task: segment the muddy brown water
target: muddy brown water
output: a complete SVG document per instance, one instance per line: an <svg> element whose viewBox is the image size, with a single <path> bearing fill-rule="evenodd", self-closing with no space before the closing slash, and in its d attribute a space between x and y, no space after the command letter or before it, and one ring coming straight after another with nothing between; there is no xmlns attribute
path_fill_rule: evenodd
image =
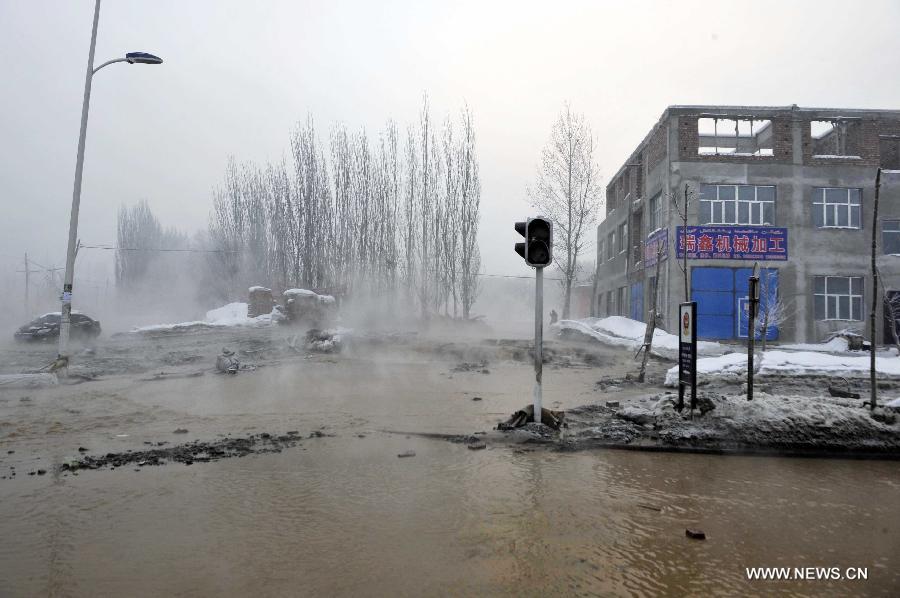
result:
<svg viewBox="0 0 900 598"><path fill-rule="evenodd" d="M0 595L152 596L251 595L692 595L898 595L900 581L900 468L896 462L734 457L605 451L561 453L525 446L468 450L466 446L388 431L463 433L485 430L528 400L530 385L528 364L506 361L489 363L490 374L452 371L454 363L406 352L375 355L298 357L254 372L152 381L130 373L72 387L0 393L0 474L15 468L17 477L0 481ZM55 472L55 466L77 456L78 445L94 453L141 448L145 441L179 442L235 434L299 430L303 436L321 428L336 436L310 439L279 454L253 455L203 464L88 471L76 476ZM601 367L545 369L545 402L563 408L607 398L628 400L629 391L598 391L596 381L632 366L612 360ZM868 567L867 581L747 581L745 567ZM687 527L703 529L706 541L685 538ZM26 475L40 466L49 469L47 476ZM416 457L396 458L409 449Z"/></svg>

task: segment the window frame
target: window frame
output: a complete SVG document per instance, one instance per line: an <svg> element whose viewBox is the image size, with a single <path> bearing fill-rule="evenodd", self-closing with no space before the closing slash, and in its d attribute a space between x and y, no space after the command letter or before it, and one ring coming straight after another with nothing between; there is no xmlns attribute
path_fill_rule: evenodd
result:
<svg viewBox="0 0 900 598"><path fill-rule="evenodd" d="M617 254L624 253L627 249L627 232L628 226L627 221L619 224L617 231L618 235L617 242Z"/></svg>
<svg viewBox="0 0 900 598"><path fill-rule="evenodd" d="M894 219L887 219L882 221L882 255L896 255L900 254L900 251L889 253L887 251L886 233L890 233L898 238L896 242L899 250L900 248L900 220ZM887 229L889 223L896 228Z"/></svg>
<svg viewBox="0 0 900 598"><path fill-rule="evenodd" d="M861 322L864 318L864 306L865 288L864 277L860 276L830 275L813 276L813 317L817 321ZM830 292L829 283L831 279L841 279L847 283L847 292ZM846 298L846 306L849 317L845 318L841 317L842 305L841 298ZM858 303L858 318L854 318L854 307ZM818 279L822 279L822 292L818 291ZM821 315L818 307L819 297L822 297ZM859 293L854 292L858 287Z"/></svg>
<svg viewBox="0 0 900 598"><path fill-rule="evenodd" d="M616 254L613 248L616 243L616 230L614 229L607 234L607 242L608 250L607 261L611 261L615 256Z"/></svg>
<svg viewBox="0 0 900 598"><path fill-rule="evenodd" d="M814 187L812 192L813 218L813 225L818 229L832 229L863 230L862 219L863 214L862 210L863 198L862 188L853 187ZM829 191L846 191L846 203L828 201ZM840 208L846 208L845 215L847 225L840 225ZM828 224L829 211L828 206L833 206L833 218L834 224ZM851 203L851 191L857 191L857 203ZM853 226L854 207L855 207L857 226ZM818 212L821 208L821 225Z"/></svg>
<svg viewBox="0 0 900 598"><path fill-rule="evenodd" d="M721 183L700 184L700 194L698 210L698 224L702 226L776 226L777 185L760 185ZM772 189L772 200L759 199L760 189ZM753 200L741 199L741 188L753 190ZM706 198L703 189L713 187L716 195L714 199ZM746 204L748 222L740 222L743 204ZM772 222L767 222L765 217L767 204L771 205ZM722 189L732 189L732 198L722 198ZM730 219L725 217L729 211L729 203L732 215ZM753 222L754 214L758 216L758 222ZM708 204L708 211L704 210L704 203ZM709 215L704 218L704 213Z"/></svg>
<svg viewBox="0 0 900 598"><path fill-rule="evenodd" d="M658 193L649 200L648 207L648 213L649 219L647 227L648 231L647 238L662 227L662 211L661 207L662 203L662 194Z"/></svg>

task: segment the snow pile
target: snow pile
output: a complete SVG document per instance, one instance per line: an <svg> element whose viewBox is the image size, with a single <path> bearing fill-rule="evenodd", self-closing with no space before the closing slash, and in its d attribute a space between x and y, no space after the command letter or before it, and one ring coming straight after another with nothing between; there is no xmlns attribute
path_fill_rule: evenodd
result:
<svg viewBox="0 0 900 598"><path fill-rule="evenodd" d="M587 318L576 320L562 320L550 327L560 332L565 331L573 331L590 337L600 342L608 345L625 347L636 352L643 343L646 327L645 323L618 316L612 316L604 318ZM657 328L654 332L651 354L667 359L677 360L679 337ZM699 355L717 356L725 354L726 348L718 342L698 341L697 346Z"/></svg>
<svg viewBox="0 0 900 598"><path fill-rule="evenodd" d="M206 312L205 319L171 324L160 324L133 328L132 333L152 333L181 332L200 329L245 326L266 326L272 323L275 310L271 313L252 318L248 317L248 303L235 302Z"/></svg>
<svg viewBox="0 0 900 598"><path fill-rule="evenodd" d="M335 301L334 297L330 295L320 295L311 290L294 288L284 291L283 296L288 300L299 297L304 297L315 298L319 303L328 304L333 304Z"/></svg>
<svg viewBox="0 0 900 598"><path fill-rule="evenodd" d="M869 355L834 355L818 352L793 352L772 350L757 356L756 361L759 365L758 375L807 376L864 377L869 375L870 361ZM746 378L747 368L747 353L736 353L717 357L697 359L697 369L698 383L702 382L732 380L738 381ZM876 372L881 376L900 377L900 359L893 357L876 357ZM668 369L665 384L671 387L677 386L678 366Z"/></svg>
<svg viewBox="0 0 900 598"><path fill-rule="evenodd" d="M822 343L810 343L790 344L778 345L778 349L792 351L805 351L835 353L845 353L849 351L849 344L846 338L837 336L826 342Z"/></svg>

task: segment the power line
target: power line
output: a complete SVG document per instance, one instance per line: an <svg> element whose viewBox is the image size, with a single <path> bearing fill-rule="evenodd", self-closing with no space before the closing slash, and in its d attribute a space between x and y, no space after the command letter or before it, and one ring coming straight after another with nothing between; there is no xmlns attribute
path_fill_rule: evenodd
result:
<svg viewBox="0 0 900 598"><path fill-rule="evenodd" d="M186 248L140 248L120 247L109 245L87 245L81 244L78 248L91 249L127 251L166 252L183 252L206 253L242 253L243 250L200 249ZM477 273L476 276L497 278L520 279L534 280L534 276L524 275L510 275L483 273ZM545 280L561 282L565 280L561 278L553 278L545 277Z"/></svg>
<svg viewBox="0 0 900 598"><path fill-rule="evenodd" d="M160 252L184 252L207 253L241 253L241 250L200 249L184 248L140 248L122 247L103 245L87 245L81 244L78 248L85 249L115 250L118 251L137 251Z"/></svg>

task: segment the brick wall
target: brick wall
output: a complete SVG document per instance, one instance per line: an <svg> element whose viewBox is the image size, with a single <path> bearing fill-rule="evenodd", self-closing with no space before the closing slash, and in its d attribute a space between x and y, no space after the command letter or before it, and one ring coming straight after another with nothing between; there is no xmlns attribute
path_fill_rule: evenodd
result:
<svg viewBox="0 0 900 598"><path fill-rule="evenodd" d="M847 143L847 153L860 156L857 158L813 158L814 142L812 138L809 121L814 120L828 120L827 118L817 119L813 118L808 120L804 119L801 123L803 154L804 165L822 165L840 163L845 163L876 167L880 165L880 135L900 135L900 121L875 118L850 119L849 133Z"/></svg>
<svg viewBox="0 0 900 598"><path fill-rule="evenodd" d="M665 158L667 150L667 127L660 125L654 133L647 146L647 166L648 170L652 170Z"/></svg>
<svg viewBox="0 0 900 598"><path fill-rule="evenodd" d="M699 155L698 115L678 115L679 155L680 161L737 162L741 163L754 162L792 162L792 137L791 128L792 116L788 114L769 117L760 117L760 121L764 118L771 120L773 129L773 156L720 155ZM722 115L726 118L740 118L736 116Z"/></svg>

